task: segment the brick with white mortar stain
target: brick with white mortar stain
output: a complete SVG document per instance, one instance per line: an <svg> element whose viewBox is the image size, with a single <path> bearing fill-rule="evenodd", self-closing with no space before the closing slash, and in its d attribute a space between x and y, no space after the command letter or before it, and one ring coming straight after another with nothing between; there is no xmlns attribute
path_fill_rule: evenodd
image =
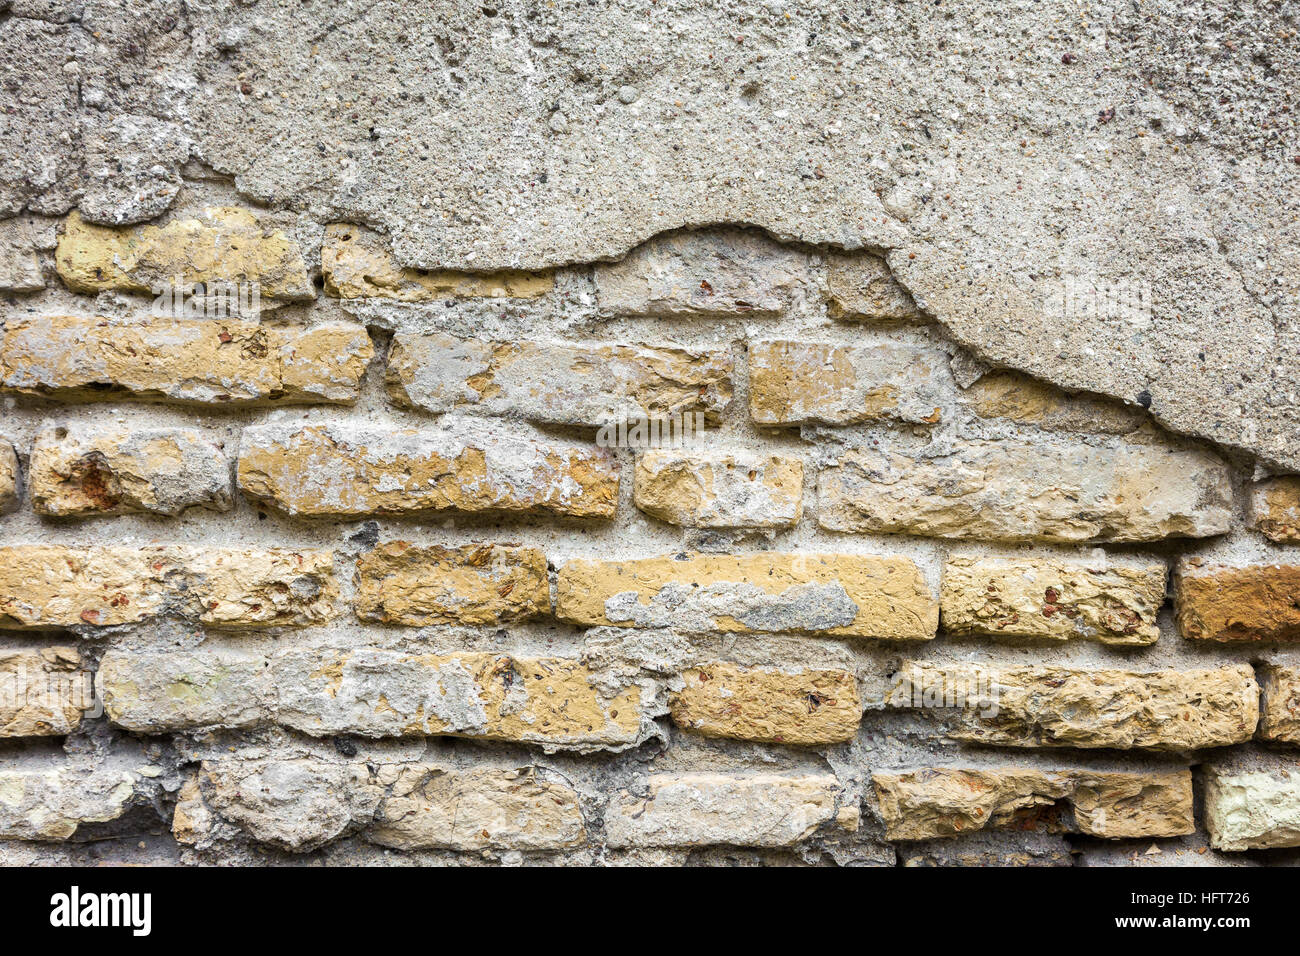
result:
<svg viewBox="0 0 1300 956"><path fill-rule="evenodd" d="M826 257L828 314L839 320L896 320L916 321L924 318L911 296L897 281L883 258L870 253L844 254L835 253Z"/></svg>
<svg viewBox="0 0 1300 956"><path fill-rule="evenodd" d="M594 274L601 310L620 315L654 316L775 317L798 300L809 280L809 265L806 255L779 244L758 230L723 229L704 231L685 231L657 237L639 246L618 263L595 265Z"/></svg>
<svg viewBox="0 0 1300 956"><path fill-rule="evenodd" d="M759 425L789 425L810 424L849 425L888 420L920 424L936 424L943 416L945 382L949 381L948 355L934 348L895 343L849 346L799 341L776 340L752 342L749 347L749 403L752 420Z"/></svg>
<svg viewBox="0 0 1300 956"><path fill-rule="evenodd" d="M237 472L240 491L292 515L354 515L435 512L544 514L605 519L615 515L618 497L618 464L604 451L518 436L497 425L460 422L454 428L398 429L369 426L266 424L244 429Z"/></svg>
<svg viewBox="0 0 1300 956"><path fill-rule="evenodd" d="M388 391L395 404L436 412L462 411L501 416L516 416L539 423L591 426L699 414L716 421L729 405L732 395L732 360L729 351L616 345L570 345L521 341L489 342L440 334L408 335L400 333L394 337L387 370Z"/></svg>
<svg viewBox="0 0 1300 956"><path fill-rule="evenodd" d="M1058 640L1089 639L1120 646L1153 644L1159 635L1156 617L1164 599L1166 574L1165 564L1128 565L1102 559L1089 563L1043 559L953 558L945 564L941 594L941 628L948 634L1038 638Z"/></svg>
<svg viewBox="0 0 1300 956"><path fill-rule="evenodd" d="M51 766L38 769L10 765L0 771L0 839L59 841L73 837L81 825L110 822L122 816L135 795L136 777L130 770L112 765L102 765L92 769L79 766Z"/></svg>
<svg viewBox="0 0 1300 956"><path fill-rule="evenodd" d="M247 628L317 624L333 618L337 593L332 552L282 549L263 550L226 548L20 545L0 547L0 629L48 629L142 623L167 614L218 628Z"/></svg>
<svg viewBox="0 0 1300 956"><path fill-rule="evenodd" d="M307 649L279 652L271 658L272 679L276 689L276 720L286 726L313 736L351 733L366 737L462 736L540 744L547 748L572 749L622 748L638 742L643 734L641 687L628 682L607 692L590 669L577 660L555 657L516 657L489 653L419 654L377 649L340 650Z"/></svg>
<svg viewBox="0 0 1300 956"><path fill-rule="evenodd" d="M942 710L944 716L954 718L947 732L953 739L992 746L1139 749L1179 752L1244 743L1254 735L1259 715L1259 688L1250 665L1240 664L1211 668L1153 671L1072 668L1044 665L1009 667L963 663L945 664L912 661L904 664L885 700L889 705L906 709Z"/></svg>
<svg viewBox="0 0 1300 956"><path fill-rule="evenodd" d="M784 847L796 845L824 828L856 829L859 821L857 805L851 805L835 776L827 774L791 776L774 773L727 774L721 773L652 774L645 782L615 794L605 817L606 843L613 848L725 845L755 847Z"/></svg>
<svg viewBox="0 0 1300 956"><path fill-rule="evenodd" d="M174 220L162 226L146 225L117 228L88 224L74 211L68 218L56 249L56 265L62 281L74 291L89 293L112 290L144 294L178 276L186 283L257 282L263 297L285 300L309 300L316 297L297 242L280 231L267 226L250 210L231 207L209 207L194 218Z"/></svg>
<svg viewBox="0 0 1300 956"><path fill-rule="evenodd" d="M267 326L240 320L45 316L38 319L7 319L0 330L0 391L80 401L124 399L224 405L327 402L348 403L356 400L361 378L375 350L363 326L350 323L326 323L309 327Z"/></svg>
<svg viewBox="0 0 1300 956"><path fill-rule="evenodd" d="M854 673L844 670L764 667L752 668L719 661L694 667L681 674L684 686L670 697L670 714L679 727L707 736L792 745L821 745L846 742L856 735L862 712Z"/></svg>
<svg viewBox="0 0 1300 956"><path fill-rule="evenodd" d="M1205 537L1224 533L1231 527L1233 511L1229 468L1211 453L1156 445L1118 444L1113 447L1071 442L958 441L947 455L919 457L888 449L847 451L820 471L818 482L819 524L829 530L1014 541L1101 542L1153 541L1169 537Z"/></svg>
<svg viewBox="0 0 1300 956"><path fill-rule="evenodd" d="M0 292L23 293L38 291L46 287L45 279L39 250L54 247L54 220L33 216L21 216L0 220Z"/></svg>
<svg viewBox="0 0 1300 956"><path fill-rule="evenodd" d="M1300 846L1300 773L1289 759L1284 766L1255 769L1220 768L1212 765L1206 768L1204 777L1205 819L1212 847L1231 852Z"/></svg>
<svg viewBox="0 0 1300 956"><path fill-rule="evenodd" d="M962 402L977 415L986 419L1012 421L1050 431L1108 434L1126 434L1134 432L1145 421L1146 413L1114 399L1090 394L1072 394L1027 376L1012 372L998 371L983 375L962 394Z"/></svg>
<svg viewBox="0 0 1300 956"><path fill-rule="evenodd" d="M1067 805L1070 815L1063 821L1069 830L1098 838L1125 839L1168 837L1194 833L1192 777L1190 771L1108 772L1008 767L981 768L938 767L898 772L876 772L872 776L888 840L918 840L955 836L989 828L1034 829L1034 817L1053 805Z"/></svg>
<svg viewBox="0 0 1300 956"><path fill-rule="evenodd" d="M1249 565L1244 567L1226 566L1194 556L1179 562L1174 581L1176 621L1181 635L1187 639L1224 642L1300 641L1300 564Z"/></svg>
<svg viewBox="0 0 1300 956"><path fill-rule="evenodd" d="M674 525L696 528L787 528L797 524L802 514L803 464L798 458L742 452L732 453L695 453L667 450L649 450L638 456L634 472L634 502L641 511Z"/></svg>
<svg viewBox="0 0 1300 956"><path fill-rule="evenodd" d="M449 548L437 546L417 547L401 540L382 544L360 556L357 564L358 586L355 611L361 620L416 626L448 624L489 625L529 620L550 613L551 607L546 555L538 549L486 544Z"/></svg>
<svg viewBox="0 0 1300 956"><path fill-rule="evenodd" d="M327 295L344 299L375 298L409 302L432 302L449 298L533 298L546 294L554 287L554 278L550 272L504 271L488 273L469 273L450 270L421 270L401 267L392 256L382 238L365 228L344 223L326 225L321 248L322 271Z"/></svg>
<svg viewBox="0 0 1300 956"><path fill-rule="evenodd" d="M557 591L557 617L582 626L669 627L685 630L744 633L791 632L840 637L864 637L897 640L930 640L937 630L938 607L915 564L909 558L856 555L767 553L728 555L685 554L626 561L572 560L559 569Z"/></svg>
<svg viewBox="0 0 1300 956"><path fill-rule="evenodd" d="M199 506L218 511L228 511L232 503L230 468L222 451L195 429L177 428L127 429L89 425L69 428L45 428L38 436L31 453L28 485L35 513L54 516L107 515L142 512L175 516L187 508Z"/></svg>
<svg viewBox="0 0 1300 956"><path fill-rule="evenodd" d="M0 738L48 736L60 736L78 730L83 712L93 705L88 673L81 670L81 656L75 648L67 646L54 646L36 649L0 648Z"/></svg>
<svg viewBox="0 0 1300 956"><path fill-rule="evenodd" d="M218 728L233 729L254 727L270 719L274 703L267 657L239 651L125 651L110 649L103 657L96 675L97 691L112 724L133 732L149 734L181 732Z"/></svg>

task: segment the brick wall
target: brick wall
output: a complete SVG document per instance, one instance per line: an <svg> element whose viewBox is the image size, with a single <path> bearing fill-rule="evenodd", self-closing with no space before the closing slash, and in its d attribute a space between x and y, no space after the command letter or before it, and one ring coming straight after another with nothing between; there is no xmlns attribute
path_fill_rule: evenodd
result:
<svg viewBox="0 0 1300 956"><path fill-rule="evenodd" d="M874 255L783 246L758 231L724 228L660 235L618 261L535 272L477 274L400 268L382 237L357 226L230 206L217 185L190 185L189 205L159 224L119 229L48 219L7 250L0 346L0 684L0 860L361 861L1131 865L1281 861L1300 840L1300 652L1300 483L1165 431L1140 408L989 368L944 336ZM151 315L151 287L171 279L260 283L260 316ZM630 448L617 440L643 420L691 422L703 431L676 447Z"/></svg>

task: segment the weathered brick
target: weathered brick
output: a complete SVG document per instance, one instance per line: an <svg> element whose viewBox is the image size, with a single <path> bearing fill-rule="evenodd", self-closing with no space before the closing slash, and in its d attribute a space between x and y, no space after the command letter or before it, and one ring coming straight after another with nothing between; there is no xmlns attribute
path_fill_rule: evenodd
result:
<svg viewBox="0 0 1300 956"><path fill-rule="evenodd" d="M202 762L198 784L205 806L256 840L294 852L310 851L338 837L370 819L384 794L373 769L360 762L331 763L316 759L244 759L236 758ZM195 813L187 808L186 816L192 821Z"/></svg>
<svg viewBox="0 0 1300 956"><path fill-rule="evenodd" d="M105 766L93 770L67 767L48 769L24 769L10 766L0 771L0 838L26 840L65 840L73 836L82 824L103 823L117 819L125 812L135 794L135 778L129 770Z"/></svg>
<svg viewBox="0 0 1300 956"><path fill-rule="evenodd" d="M1256 667L1256 674L1262 690L1261 713L1257 736L1263 739L1300 745L1300 667L1267 664Z"/></svg>
<svg viewBox="0 0 1300 956"><path fill-rule="evenodd" d="M615 515L618 497L618 468L611 456L601 450L546 443L492 432L488 426L463 432L406 429L392 430L361 426L269 424L244 429L238 465L238 485L245 494L295 515L344 515L422 512L519 513L605 518Z"/></svg>
<svg viewBox="0 0 1300 956"><path fill-rule="evenodd" d="M1052 666L984 667L973 664L906 663L886 701L901 708L951 707L954 721L947 733L954 739L994 746L1103 748L1184 751L1242 743L1253 737L1259 716L1259 689L1250 666L1146 672L1105 669L1078 669Z"/></svg>
<svg viewBox="0 0 1300 956"><path fill-rule="evenodd" d="M374 349L362 325L334 322L306 328L270 326L241 321L43 316L39 319L9 319L0 330L0 390L75 400L123 398L221 404L262 404L274 402L352 402L357 396L360 381Z"/></svg>
<svg viewBox="0 0 1300 956"><path fill-rule="evenodd" d="M782 528L797 525L802 513L803 463L796 458L745 453L708 455L666 450L650 450L638 456L634 473L634 498L636 506L645 513L675 525L699 528Z"/></svg>
<svg viewBox="0 0 1300 956"><path fill-rule="evenodd" d="M1166 571L1165 565L1125 566L1103 560L1092 564L1044 559L1014 560L983 558L950 558L945 567L941 592L941 627L945 633L961 635L975 634L1064 640L1086 638L1114 645L1144 645L1154 643L1160 635L1155 618L1164 599Z"/></svg>
<svg viewBox="0 0 1300 956"><path fill-rule="evenodd" d="M0 515L12 510L18 505L18 497L19 467L17 457L13 447L8 441L0 438Z"/></svg>
<svg viewBox="0 0 1300 956"><path fill-rule="evenodd" d="M998 371L981 376L964 394L964 399L978 416L989 419L1006 419L1053 431L1111 434L1127 434L1137 429L1145 419L1145 412L1125 405L1117 400L1087 393L1072 394L1019 373Z"/></svg>
<svg viewBox="0 0 1300 956"><path fill-rule="evenodd" d="M883 258L869 253L833 254L826 257L828 313L834 318L842 320L918 320L924 318L911 296L897 281Z"/></svg>
<svg viewBox="0 0 1300 956"><path fill-rule="evenodd" d="M471 545L458 548L416 547L403 540L382 544L359 557L356 614L363 620L418 626L449 624L486 625L530 619L550 612L550 598L546 556L538 549L491 545Z"/></svg>
<svg viewBox="0 0 1300 956"><path fill-rule="evenodd" d="M109 290L143 293L180 275L185 282L258 282L262 297L286 300L309 300L316 297L297 242L280 231L264 226L251 211L230 207L215 207L205 209L197 218L174 220L162 226L146 225L116 228L87 224L75 210L68 218L56 249L56 267L64 283L74 291L90 293Z"/></svg>
<svg viewBox="0 0 1300 956"><path fill-rule="evenodd" d="M1186 638L1221 642L1291 640L1300 639L1300 565L1259 565L1243 567L1227 567L1195 558L1179 562L1174 584L1176 619L1180 633Z"/></svg>
<svg viewBox="0 0 1300 956"><path fill-rule="evenodd" d="M81 657L74 647L57 646L38 649L0 649L0 737L60 736L75 731L80 725L83 711L89 709L93 704L88 675L80 670Z"/></svg>
<svg viewBox="0 0 1300 956"><path fill-rule="evenodd" d="M36 513L56 516L107 515L140 512L176 515L188 507L199 506L226 512L232 505L230 470L222 451L192 428L131 429L82 427L44 429L32 449L28 484Z"/></svg>
<svg viewBox="0 0 1300 956"><path fill-rule="evenodd" d="M622 747L638 742L641 732L641 688L631 684L606 692L588 668L575 660L548 657L520 658L487 653L413 654L383 650L310 650L282 652L272 660L279 723L316 737L347 733L370 737L451 735L533 743L560 748Z"/></svg>
<svg viewBox="0 0 1300 956"><path fill-rule="evenodd" d="M320 551L201 549L173 546L148 547L21 545L0 548L0 628L41 629L130 624L165 615L175 615L215 627L238 628L312 624L331 619L337 594L332 553Z"/></svg>
<svg viewBox="0 0 1300 956"><path fill-rule="evenodd" d="M668 627L743 633L791 631L824 635L909 640L931 640L937 629L938 607L914 563L906 558L850 555L761 553L741 556L693 554L624 561L573 560L561 568L558 577L557 616L583 626Z"/></svg>
<svg viewBox="0 0 1300 956"><path fill-rule="evenodd" d="M714 421L729 406L732 396L732 359L728 351L615 345L576 346L527 342L489 342L440 334L408 335L399 333L394 339L387 371L388 392L396 404L437 412L470 410L493 415L516 416L542 423L594 426L699 413Z"/></svg>
<svg viewBox="0 0 1300 956"><path fill-rule="evenodd" d="M1300 543L1300 476L1283 476L1255 484L1252 494L1252 526L1271 540L1283 543Z"/></svg>
<svg viewBox="0 0 1300 956"><path fill-rule="evenodd" d="M787 776L773 773L750 774L690 773L651 775L645 785L622 791L613 797L605 819L607 845L614 848L635 847L724 845L762 847L791 846L836 823L849 830L858 827L858 808L849 804L834 775Z"/></svg>
<svg viewBox="0 0 1300 956"><path fill-rule="evenodd" d="M943 382L947 375L947 356L936 349L893 343L853 346L797 341L762 341L749 344L749 401L752 420L761 425L827 424L842 425L888 420L925 424L937 423L943 416Z"/></svg>
<svg viewBox="0 0 1300 956"><path fill-rule="evenodd" d="M1233 519L1228 466L1208 453L1150 445L1123 445L1112 448L1081 444L1055 444L1014 441L959 441L949 455L927 459L889 451L851 450L819 472L819 523L829 530L1002 540L1091 541L1145 541L1173 537L1203 537L1227 532Z"/></svg>
<svg viewBox="0 0 1300 956"><path fill-rule="evenodd" d="M217 728L244 728L259 725L270 717L274 702L265 657L231 651L163 652L109 651L103 656L96 678L98 692L108 718L115 725L138 733L162 733Z"/></svg>
<svg viewBox="0 0 1300 956"><path fill-rule="evenodd" d="M493 297L530 298L544 295L554 287L553 274L546 272L505 271L487 273L472 273L447 270L423 270L400 267L391 255L381 237L361 227L348 224L331 224L326 227L321 248L322 269L327 295L348 299L359 298L382 298L408 302L426 302L456 297Z"/></svg>
<svg viewBox="0 0 1300 956"><path fill-rule="evenodd" d="M558 850L581 845L587 837L576 791L563 783L545 778L532 768L509 770L482 768L455 771L429 766L408 766L398 770L365 836L376 844L402 849L446 849L464 851L495 849L531 851Z"/></svg>
<svg viewBox="0 0 1300 956"><path fill-rule="evenodd" d="M1050 829L1057 827L1091 836L1115 839L1168 837L1194 833L1192 776L1189 770L1154 772L1107 772L1001 767L985 769L940 767L894 773L876 773L872 776L888 840L917 840L958 835L987 828ZM1056 807L1069 812L1053 816Z"/></svg>
<svg viewBox="0 0 1300 956"><path fill-rule="evenodd" d="M680 727L709 736L795 745L812 745L844 742L855 737L862 713L854 674L844 670L749 668L725 662L715 662L683 672L684 687L670 698L670 711L673 721Z"/></svg>
<svg viewBox="0 0 1300 956"><path fill-rule="evenodd" d="M1219 850L1232 852L1300 846L1300 775L1291 761L1286 768L1233 770L1211 766L1204 770L1205 819L1212 846Z"/></svg>
<svg viewBox="0 0 1300 956"><path fill-rule="evenodd" d="M688 231L655 237L633 250L620 263L596 265L594 272L600 308L616 314L650 316L776 316L791 305L808 278L808 257L778 243L756 230L721 229L702 231Z"/></svg>

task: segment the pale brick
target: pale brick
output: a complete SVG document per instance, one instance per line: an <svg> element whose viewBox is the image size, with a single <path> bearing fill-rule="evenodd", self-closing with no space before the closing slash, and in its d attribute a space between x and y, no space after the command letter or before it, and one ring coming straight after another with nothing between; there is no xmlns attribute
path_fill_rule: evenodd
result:
<svg viewBox="0 0 1300 956"><path fill-rule="evenodd" d="M60 736L75 731L80 725L83 712L93 706L89 675L81 670L81 658L75 648L60 646L37 649L0 649L0 737Z"/></svg>
<svg viewBox="0 0 1300 956"><path fill-rule="evenodd" d="M575 346L529 342L490 342L441 334L409 335L398 333L394 339L387 370L388 392L396 404L434 412L465 411L501 416L515 416L541 423L589 426L699 414L716 421L732 399L732 361L729 351L614 345Z"/></svg>
<svg viewBox="0 0 1300 956"><path fill-rule="evenodd" d="M355 612L363 620L417 626L448 624L485 625L528 620L551 612L546 556L538 549L490 545L471 545L458 548L416 547L400 540L380 545L362 555L357 563L358 587Z"/></svg>
<svg viewBox="0 0 1300 956"><path fill-rule="evenodd" d="M784 528L796 525L802 514L803 465L799 459L746 453L708 455L666 450L649 450L638 456L634 473L634 502L641 511L677 526L700 528Z"/></svg>
<svg viewBox="0 0 1300 956"><path fill-rule="evenodd" d="M894 773L874 773L872 778L888 840L919 840L958 835L989 828L1040 829L1039 820L1048 829L1058 826L1090 836L1115 839L1169 837L1194 833L1192 776L1189 770L1154 772L1107 772L1000 767L984 769L940 767ZM1057 818L1051 814L1057 807L1066 811Z"/></svg>
<svg viewBox="0 0 1300 956"><path fill-rule="evenodd" d="M487 273L472 273L447 270L423 270L400 267L391 255L381 237L359 226L338 223L326 226L321 249L322 269L327 295L348 299L359 298L379 298L410 302L430 302L449 298L480 297L532 298L543 295L554 287L553 274L546 272L505 271Z"/></svg>
<svg viewBox="0 0 1300 956"><path fill-rule="evenodd" d="M633 250L620 263L596 265L594 271L600 308L614 314L649 316L776 316L791 306L807 281L808 257L776 242L757 230L721 229L701 231L686 231L656 237Z"/></svg>
<svg viewBox="0 0 1300 956"><path fill-rule="evenodd" d="M1258 736L1263 739L1291 744L1300 745L1300 666L1263 665L1256 668L1256 674L1262 690L1262 702Z"/></svg>
<svg viewBox="0 0 1300 956"><path fill-rule="evenodd" d="M782 847L794 845L837 823L848 829L857 829L857 806L847 806L848 799L833 775L786 776L774 773L746 774L695 773L651 775L646 784L615 794L605 817L606 843L613 848L635 847L724 845L762 847Z"/></svg>
<svg viewBox="0 0 1300 956"><path fill-rule="evenodd" d="M685 686L670 698L670 715L678 726L708 736L794 745L815 745L845 742L855 737L862 714L854 673L844 670L749 668L725 662L715 662L688 670L681 675Z"/></svg>
<svg viewBox="0 0 1300 956"><path fill-rule="evenodd" d="M0 390L72 400L129 399L221 404L265 404L275 402L350 402L356 400L360 381L374 350L363 326L337 322L305 328L267 326L245 321L44 316L39 319L9 319L0 330Z"/></svg>
<svg viewBox="0 0 1300 956"><path fill-rule="evenodd" d="M17 506L19 498L19 466L16 454L12 445L0 437L0 515L12 510Z"/></svg>
<svg viewBox="0 0 1300 956"><path fill-rule="evenodd" d="M106 766L94 770L65 767L46 769L19 768L11 765L0 771L0 838L8 839L53 841L71 838L83 824L103 823L117 819L125 812L135 793L135 778L130 771Z"/></svg>
<svg viewBox="0 0 1300 956"><path fill-rule="evenodd" d="M1114 645L1147 645L1158 640L1157 614L1164 600L1166 572L1165 565L1125 566L1102 561L1091 564L1044 559L1010 560L987 558L950 558L945 566L940 598L942 631L956 635L985 635L1066 640L1084 638Z"/></svg>
<svg viewBox="0 0 1300 956"><path fill-rule="evenodd" d="M320 551L201 549L173 546L146 547L22 545L0 548L0 628L41 629L132 624L171 614L214 627L237 628L315 624L331 619L337 594L332 553Z"/></svg>
<svg viewBox="0 0 1300 956"><path fill-rule="evenodd" d="M259 282L261 295L272 299L309 300L316 296L296 241L265 225L249 210L230 207L210 207L195 218L174 220L162 226L146 225L116 228L87 224L75 210L67 219L56 249L56 267L64 283L74 291L92 293L108 290L145 293L179 275L186 283Z"/></svg>
<svg viewBox="0 0 1300 956"><path fill-rule="evenodd" d="M487 653L417 654L368 649L287 651L272 660L273 680L277 690L277 720L284 725L316 737L350 733L368 737L449 735L534 743L548 747L588 749L629 746L639 741L642 728L640 687L631 684L607 690L587 667L575 660L548 657L520 658Z"/></svg>
<svg viewBox="0 0 1300 956"><path fill-rule="evenodd" d="M1184 638L1222 642L1241 641L1300 641L1300 565L1259 565L1244 567L1227 567L1194 558L1179 563L1174 586L1176 619L1180 633Z"/></svg>
<svg viewBox="0 0 1300 956"><path fill-rule="evenodd" d="M422 512L513 513L609 518L617 511L618 469L614 459L602 450L555 444L493 432L487 425L455 431L403 429L394 430L363 426L269 424L244 429L238 465L238 486L247 495L294 515L348 515Z"/></svg>
<svg viewBox="0 0 1300 956"><path fill-rule="evenodd" d="M1255 484L1252 494L1252 526L1271 540L1283 543L1300 543L1300 476L1284 476Z"/></svg>
<svg viewBox="0 0 1300 956"><path fill-rule="evenodd" d="M882 257L868 253L852 254L831 254L826 259L827 272L828 312L834 318L842 320L919 320L924 318L911 296L895 279L888 265Z"/></svg>
<svg viewBox="0 0 1300 956"><path fill-rule="evenodd" d="M1203 537L1224 533L1231 527L1233 511L1229 468L1209 453L1149 445L1123 445L1112 448L1081 444L1056 444L1015 441L958 441L949 455L927 458L867 449L845 452L836 463L823 467L818 478L819 524L830 530L1015 541L1038 540L1067 542L1146 541L1172 537Z"/></svg>
<svg viewBox="0 0 1300 956"><path fill-rule="evenodd" d="M751 418L759 425L827 424L846 425L889 420L932 425L943 418L943 391L949 357L936 349L893 343L851 346L795 341L763 341L749 344L749 399Z"/></svg>
<svg viewBox="0 0 1300 956"><path fill-rule="evenodd" d="M534 851L560 850L581 845L587 837L576 791L561 782L542 778L534 769L504 770L485 768L451 771L436 767L402 767L376 812L374 825L365 833L370 842L401 849L445 849L472 852L488 849Z"/></svg>
<svg viewBox="0 0 1300 956"><path fill-rule="evenodd" d="M1126 434L1134 431L1145 421L1146 413L1140 409L1132 408L1117 400L1086 393L1072 394L1019 373L998 371L982 376L964 394L963 398L978 416L988 419L1005 419L1053 431L1111 434Z"/></svg>
<svg viewBox="0 0 1300 956"><path fill-rule="evenodd" d="M557 616L583 626L670 627L686 630L755 633L788 631L839 637L867 637L898 640L930 640L937 630L938 607L914 563L906 558L850 555L761 553L748 555L687 554L628 561L572 560L558 574Z"/></svg>
<svg viewBox="0 0 1300 956"><path fill-rule="evenodd" d="M34 512L55 516L100 515L146 512L176 516L188 507L199 506L218 511L228 511L232 503L230 469L222 451L192 428L129 429L80 427L71 429L53 428L42 430L32 450L28 482Z"/></svg>
<svg viewBox="0 0 1300 956"><path fill-rule="evenodd" d="M1205 819L1212 846L1219 850L1232 852L1300 846L1300 773L1291 761L1286 768L1235 771L1209 766L1205 772Z"/></svg>
<svg viewBox="0 0 1300 956"><path fill-rule="evenodd" d="M1250 666L1146 672L1105 669L1080 669L1050 666L991 667L969 664L938 664L911 662L905 664L886 702L899 708L946 708L945 716L954 719L946 732L954 739L993 746L1137 749L1185 751L1243 743L1253 737L1259 716L1259 689Z"/></svg>
<svg viewBox="0 0 1300 956"><path fill-rule="evenodd" d="M198 785L206 807L256 840L294 852L309 851L335 839L371 817L384 794L374 770L363 763L333 763L312 759L233 759L203 761Z"/></svg>
<svg viewBox="0 0 1300 956"><path fill-rule="evenodd" d="M53 247L53 221L31 216L21 216L0 220L0 292L24 293L38 291L46 286L39 249Z"/></svg>
<svg viewBox="0 0 1300 956"><path fill-rule="evenodd" d="M98 692L108 718L115 725L138 733L164 733L219 728L244 728L258 725L270 717L273 701L266 658L232 651L185 652L181 651L141 652L110 650L103 657L96 678Z"/></svg>

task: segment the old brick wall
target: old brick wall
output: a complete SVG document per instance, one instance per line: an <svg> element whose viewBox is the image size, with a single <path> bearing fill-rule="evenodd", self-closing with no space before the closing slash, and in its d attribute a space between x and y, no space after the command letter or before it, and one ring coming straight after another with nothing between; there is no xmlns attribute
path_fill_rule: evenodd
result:
<svg viewBox="0 0 1300 956"><path fill-rule="evenodd" d="M986 367L953 343L874 255L777 242L760 230L723 227L662 233L620 259L537 272L475 273L400 268L383 237L361 226L250 207L217 176L188 182L175 210L149 225L104 228L78 217L28 218L2 263L0 503L0 859L6 861L485 862L1153 865L1282 863L1300 842L1300 560L1300 484L1266 476L1246 457L1163 431L1142 408ZM172 278L260 282L260 316L152 316L150 286ZM695 414L704 430L676 448L608 447L617 423Z"/></svg>

